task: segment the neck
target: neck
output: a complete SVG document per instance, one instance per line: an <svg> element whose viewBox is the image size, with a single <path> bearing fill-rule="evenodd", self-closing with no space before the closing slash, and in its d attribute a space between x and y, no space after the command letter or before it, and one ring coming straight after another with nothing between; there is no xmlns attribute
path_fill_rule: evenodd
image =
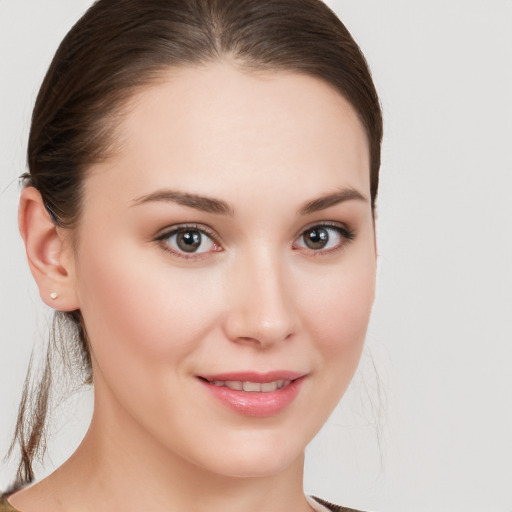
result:
<svg viewBox="0 0 512 512"><path fill-rule="evenodd" d="M89 431L80 446L69 460L45 481L41 482L45 496L58 496L63 510L95 510L99 512L117 510L128 512L144 510L158 511L168 511L170 506L175 510L222 512L306 511L310 510L303 493L302 487L304 458L302 454L286 468L276 474L244 477L218 474L197 465L168 450L138 425L136 421L122 414L115 406L103 407L97 402ZM12 504L20 506L24 504L13 499Z"/></svg>

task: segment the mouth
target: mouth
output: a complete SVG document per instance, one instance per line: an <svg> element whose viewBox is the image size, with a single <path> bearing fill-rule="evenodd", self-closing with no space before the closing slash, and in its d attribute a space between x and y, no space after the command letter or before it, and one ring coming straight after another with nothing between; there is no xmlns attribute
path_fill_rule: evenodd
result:
<svg viewBox="0 0 512 512"><path fill-rule="evenodd" d="M239 373L221 374L209 376L198 376L199 380L216 400L231 410L243 416L260 417L274 416L285 410L296 398L307 375L302 373L286 371L279 371L264 374L254 373Z"/></svg>
<svg viewBox="0 0 512 512"><path fill-rule="evenodd" d="M220 387L225 387L233 390L249 392L267 393L279 390L291 384L292 380L286 380L280 379L274 381L262 383L247 381L238 381L232 380L224 381L218 380L212 381L208 381L208 383Z"/></svg>

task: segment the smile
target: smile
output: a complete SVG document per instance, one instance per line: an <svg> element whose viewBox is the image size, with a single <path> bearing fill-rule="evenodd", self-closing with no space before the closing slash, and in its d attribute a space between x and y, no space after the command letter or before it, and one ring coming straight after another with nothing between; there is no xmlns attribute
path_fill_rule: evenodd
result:
<svg viewBox="0 0 512 512"><path fill-rule="evenodd" d="M220 381L222 380L208 381L212 384L216 386L230 388L228 389L249 392L258 392L267 393L279 390L289 385L293 381L280 379L274 381L262 383L247 381Z"/></svg>
<svg viewBox="0 0 512 512"><path fill-rule="evenodd" d="M215 402L242 416L257 417L268 417L277 415L285 411L295 400L299 394L307 375L302 373L287 371L278 371L262 374L250 372L220 374L200 377L199 380Z"/></svg>

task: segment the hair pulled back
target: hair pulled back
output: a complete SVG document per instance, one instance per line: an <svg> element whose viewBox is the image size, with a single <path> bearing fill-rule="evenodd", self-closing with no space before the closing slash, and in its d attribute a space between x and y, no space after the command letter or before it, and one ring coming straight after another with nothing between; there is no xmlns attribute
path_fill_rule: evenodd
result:
<svg viewBox="0 0 512 512"><path fill-rule="evenodd" d="M56 226L74 228L79 222L84 178L90 165L108 159L115 145L116 127L127 101L141 88L155 82L169 67L202 65L223 59L243 68L261 70L289 70L320 78L334 87L349 101L360 118L368 138L370 157L370 186L372 208L377 195L382 133L382 117L378 98L365 58L346 28L333 12L320 0L98 0L73 27L59 46L40 89L34 108L28 146L28 173L24 175L25 184L37 188ZM31 481L34 477L32 462L42 452L41 447L51 387L51 350L55 343L55 332L63 329L54 327L54 334L40 383L33 389L27 376L12 449L17 441L22 452L17 477L17 485ZM92 381L91 364L85 328L79 310L71 313L58 313L57 317L72 327L76 366L83 370L85 381ZM69 352L69 340L66 345L60 352Z"/></svg>

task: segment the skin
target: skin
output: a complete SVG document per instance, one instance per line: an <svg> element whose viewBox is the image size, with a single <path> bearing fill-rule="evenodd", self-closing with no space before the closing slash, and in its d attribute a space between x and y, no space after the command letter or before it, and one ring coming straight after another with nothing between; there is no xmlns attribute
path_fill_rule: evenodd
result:
<svg viewBox="0 0 512 512"><path fill-rule="evenodd" d="M67 510L168 510L169 502L184 510L236 511L309 510L302 488L303 450L328 417L346 389L358 364L374 297L376 260L373 217L369 199L369 156L366 135L352 106L336 91L319 79L288 72L250 72L224 62L201 67L170 70L160 82L139 92L130 103L117 131L117 151L111 159L90 169L85 182L83 209L79 226L72 232L55 228L41 204L38 192L31 188L24 189L20 206L20 228L27 247L28 260L44 301L58 310L82 310L92 349L96 408L89 432L73 457L47 479L11 497L11 504L27 512ZM285 369L306 375L297 398L279 414L261 419L240 415L213 398L196 376L231 371L268 371ZM185 222L211 232L213 241L205 238L199 254L179 253L174 239L156 240L162 233ZM168 189L217 199L226 203L229 214L208 212L167 200L140 201L142 197ZM350 241L330 227L328 249L308 249L303 234L309 227L327 223L354 232ZM299 212L310 202L342 191L356 191L360 196L311 212Z"/></svg>

